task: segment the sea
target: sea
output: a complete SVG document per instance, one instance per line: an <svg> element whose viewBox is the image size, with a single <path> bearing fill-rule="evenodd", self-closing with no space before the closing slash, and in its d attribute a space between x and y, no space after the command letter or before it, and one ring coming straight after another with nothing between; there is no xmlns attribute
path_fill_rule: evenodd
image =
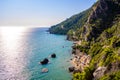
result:
<svg viewBox="0 0 120 80"><path fill-rule="evenodd" d="M0 80L70 80L72 79L72 75L70 72L69 74L68 67L72 66L71 65L70 60L72 56L71 52L72 50L71 45L72 47L73 43L74 42L66 40L66 36L65 35L61 35L51 34L47 31L49 29L47 28L25 28L11 27L13 28L3 27L5 28L0 28ZM45 65L41 65L39 62L45 58L47 58L49 59L49 63ZM48 72L44 73L40 71L44 68L48 68ZM56 58L51 58L50 55L52 54L54 53L56 54Z"/></svg>

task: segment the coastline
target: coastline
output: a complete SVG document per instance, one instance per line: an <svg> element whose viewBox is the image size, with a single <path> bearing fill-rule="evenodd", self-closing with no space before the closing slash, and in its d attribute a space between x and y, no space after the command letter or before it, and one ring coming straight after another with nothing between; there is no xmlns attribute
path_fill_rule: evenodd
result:
<svg viewBox="0 0 120 80"><path fill-rule="evenodd" d="M91 57L85 53L80 51L80 50L76 48L77 45L81 45L81 41L74 41L74 45L72 47L72 52L73 56L72 54L73 57L70 62L71 62L72 66L70 66L74 68L75 69L71 72L75 73L78 72L82 72L86 66L87 67L88 67L91 59Z"/></svg>

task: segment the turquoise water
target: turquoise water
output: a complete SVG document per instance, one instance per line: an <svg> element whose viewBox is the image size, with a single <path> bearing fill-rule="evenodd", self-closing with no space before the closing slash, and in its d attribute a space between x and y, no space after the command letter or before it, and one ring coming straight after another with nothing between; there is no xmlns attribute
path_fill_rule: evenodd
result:
<svg viewBox="0 0 120 80"><path fill-rule="evenodd" d="M49 33L45 31L48 29L44 28L30 28L32 29L28 29L25 31L20 33L17 37L16 39L15 36L12 40L10 36L10 38L9 40L5 40L4 35L3 37L1 32L0 35L0 80L7 80L5 79L12 80L71 80L71 75L68 71L68 67L70 66L70 62L69 61L71 57L71 50L72 42L66 40L66 36L60 35L49 34ZM50 63L46 65L40 65L39 62L40 61L44 59L44 58L48 58L50 61ZM48 68L50 72L46 73L41 73L41 69L44 68ZM54 59L53 59L49 57L51 53L56 53L57 57Z"/></svg>

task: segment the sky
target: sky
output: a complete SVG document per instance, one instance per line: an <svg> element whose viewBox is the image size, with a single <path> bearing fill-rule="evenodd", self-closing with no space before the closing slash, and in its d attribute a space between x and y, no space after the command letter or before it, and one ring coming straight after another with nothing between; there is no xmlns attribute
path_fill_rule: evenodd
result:
<svg viewBox="0 0 120 80"><path fill-rule="evenodd" d="M91 7L96 1L97 0L0 0L0 26L28 26L43 27L47 27L57 24L66 19L70 17L75 14L79 13Z"/></svg>

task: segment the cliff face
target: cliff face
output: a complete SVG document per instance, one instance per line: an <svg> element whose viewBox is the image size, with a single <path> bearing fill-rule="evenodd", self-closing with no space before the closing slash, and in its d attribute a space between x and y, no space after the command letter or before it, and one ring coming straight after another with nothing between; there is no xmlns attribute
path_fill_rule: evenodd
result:
<svg viewBox="0 0 120 80"><path fill-rule="evenodd" d="M75 64L76 64L78 71L73 74L73 80L119 80L120 78L120 0L98 0L89 10L85 11L84 16L83 16L77 20L76 19L76 18L73 19L72 17L66 21L63 22L57 25L52 27L51 30L56 30L51 32L56 33L61 33L65 32L65 35L67 32L68 38L68 39L78 41L76 42L81 42L74 45L73 52L73 54L78 57L73 59ZM75 26L76 24L79 24L76 29ZM72 25L67 25L72 22L73 22ZM82 56L82 58L80 54L84 54ZM89 55L89 58L85 58L83 57L88 57ZM84 62L85 64L85 65L83 64ZM82 26L81 24L82 21ZM64 26L63 24L64 22Z"/></svg>
<svg viewBox="0 0 120 80"><path fill-rule="evenodd" d="M95 39L102 33L102 31L112 26L113 24L114 19L120 12L119 0L102 0L98 1L94 6L93 4L92 10L90 16L89 16L87 21L84 25L82 32L81 30L81 35L82 39L86 40L84 41Z"/></svg>
<svg viewBox="0 0 120 80"><path fill-rule="evenodd" d="M96 3L97 4L92 7L93 11L92 10L91 14L88 19L88 23L92 22L91 21L91 20L95 19L94 20L98 18L100 18L101 15L105 17L107 16L106 11L108 10L108 6L106 2L104 1L106 0L100 0L100 1Z"/></svg>
<svg viewBox="0 0 120 80"><path fill-rule="evenodd" d="M91 60L88 67L84 67L84 68L85 69L78 73L75 73L73 77L74 77L74 80L95 80L118 80L120 79L119 75L120 76L120 39L120 0L99 0L97 3L92 6L92 10L89 17L88 18L86 23L80 29L76 31L74 37L75 35L80 42L81 40L81 44L74 45L74 50L78 50L80 51L79 55L81 53L85 53L91 57ZM75 51L74 54L76 55ZM78 54L77 56L79 56ZM79 60L81 60L80 58Z"/></svg>

